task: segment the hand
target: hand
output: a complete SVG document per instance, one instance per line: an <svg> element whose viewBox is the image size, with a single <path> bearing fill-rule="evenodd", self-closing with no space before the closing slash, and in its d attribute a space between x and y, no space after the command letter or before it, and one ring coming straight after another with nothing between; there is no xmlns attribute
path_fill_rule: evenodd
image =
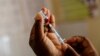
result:
<svg viewBox="0 0 100 56"><path fill-rule="evenodd" d="M69 45L65 43L63 44L60 43L56 35L54 34L56 33L51 32L53 31L49 29L51 28L45 27L44 26L44 20L42 16L41 17L40 13L38 13L35 18L35 22L31 32L30 39L29 43L31 47L37 56L79 56L79 54ZM54 28L55 26L55 19L54 15L52 15L48 9L44 8L41 10L43 10L45 14L49 17L49 23L53 25Z"/></svg>
<svg viewBox="0 0 100 56"><path fill-rule="evenodd" d="M69 39L67 41L67 38L64 42L70 45L71 45L71 47L75 49L76 52L82 56L99 56L96 51L94 47L89 39L83 36L74 36Z"/></svg>

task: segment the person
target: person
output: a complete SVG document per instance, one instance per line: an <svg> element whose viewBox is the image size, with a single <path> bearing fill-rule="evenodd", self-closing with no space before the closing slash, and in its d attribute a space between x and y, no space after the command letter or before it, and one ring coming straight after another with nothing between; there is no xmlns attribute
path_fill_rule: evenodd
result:
<svg viewBox="0 0 100 56"><path fill-rule="evenodd" d="M37 13L36 17L34 18L35 20L35 22L31 31L29 42L29 46L30 45L32 49L35 53L37 56L97 56L97 53L95 49L91 43L88 39L82 36L74 36L67 40L68 39L65 39L63 44L61 43L60 42L54 32L50 28L46 26L44 28L44 20L42 16L41 17L40 13ZM53 25L54 28L55 26L55 18L53 14L51 13L50 12L47 8L43 8L42 10L43 10L46 15L47 15L49 19L49 23ZM48 25L48 23L45 24Z"/></svg>

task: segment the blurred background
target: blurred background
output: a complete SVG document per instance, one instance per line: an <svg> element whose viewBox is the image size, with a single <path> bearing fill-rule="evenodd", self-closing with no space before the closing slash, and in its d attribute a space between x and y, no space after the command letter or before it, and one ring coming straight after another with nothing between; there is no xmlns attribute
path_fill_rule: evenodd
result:
<svg viewBox="0 0 100 56"><path fill-rule="evenodd" d="M60 34L63 38L70 38L71 36L80 35L85 36L91 40L93 44L96 48L99 54L100 52L100 42L99 44L100 38L100 0L0 0L0 56L35 56L34 52L33 52L28 43L29 41L30 32L33 24L34 24L34 19L33 19L36 13L39 12L42 7L46 7L55 15L57 24L57 29Z"/></svg>

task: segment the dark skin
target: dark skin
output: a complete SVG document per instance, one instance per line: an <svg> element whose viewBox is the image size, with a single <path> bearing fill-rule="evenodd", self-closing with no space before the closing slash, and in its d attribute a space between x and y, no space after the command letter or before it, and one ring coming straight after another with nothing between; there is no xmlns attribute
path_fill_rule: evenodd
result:
<svg viewBox="0 0 100 56"><path fill-rule="evenodd" d="M69 39L67 40L66 38L64 42L68 44L74 49L75 49L75 51L79 54L81 55L79 56L99 56L96 51L93 45L89 39L83 36L74 36Z"/></svg>
<svg viewBox="0 0 100 56"><path fill-rule="evenodd" d="M48 27L47 26L49 25L47 24L49 23L53 25L54 28L55 26L55 19L54 14L53 16L47 8L43 8L42 10L43 10L45 14L49 17L49 21L50 22L46 23L45 25L47 25L45 28L44 25L44 19L43 18L40 14L41 13L37 13L36 17L34 18L35 20L35 22L31 31L29 43L31 47L37 56L90 56L86 54L88 53L85 53L88 51L84 51L86 48L87 50L87 47L82 50L81 49L79 53L78 50L80 49L75 48L73 44L77 43L76 40L73 40L74 38L69 39L68 42L66 39L63 44L61 43L60 42L54 32ZM91 47L90 49L93 50L94 53L97 53L94 51L94 47L93 49L89 43L88 45L87 43L88 48ZM80 45L83 47L84 47L84 45ZM85 40L83 41L87 41L89 40ZM79 40L78 38L77 41ZM80 41L82 41L81 39ZM76 44L75 46L77 46Z"/></svg>

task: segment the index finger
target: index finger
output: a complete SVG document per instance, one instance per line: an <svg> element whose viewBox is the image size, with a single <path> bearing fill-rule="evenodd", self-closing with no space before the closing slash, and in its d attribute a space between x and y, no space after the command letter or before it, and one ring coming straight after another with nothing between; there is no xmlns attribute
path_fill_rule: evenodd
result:
<svg viewBox="0 0 100 56"><path fill-rule="evenodd" d="M50 16L50 25L51 23L54 28L55 26L55 17L52 13Z"/></svg>

